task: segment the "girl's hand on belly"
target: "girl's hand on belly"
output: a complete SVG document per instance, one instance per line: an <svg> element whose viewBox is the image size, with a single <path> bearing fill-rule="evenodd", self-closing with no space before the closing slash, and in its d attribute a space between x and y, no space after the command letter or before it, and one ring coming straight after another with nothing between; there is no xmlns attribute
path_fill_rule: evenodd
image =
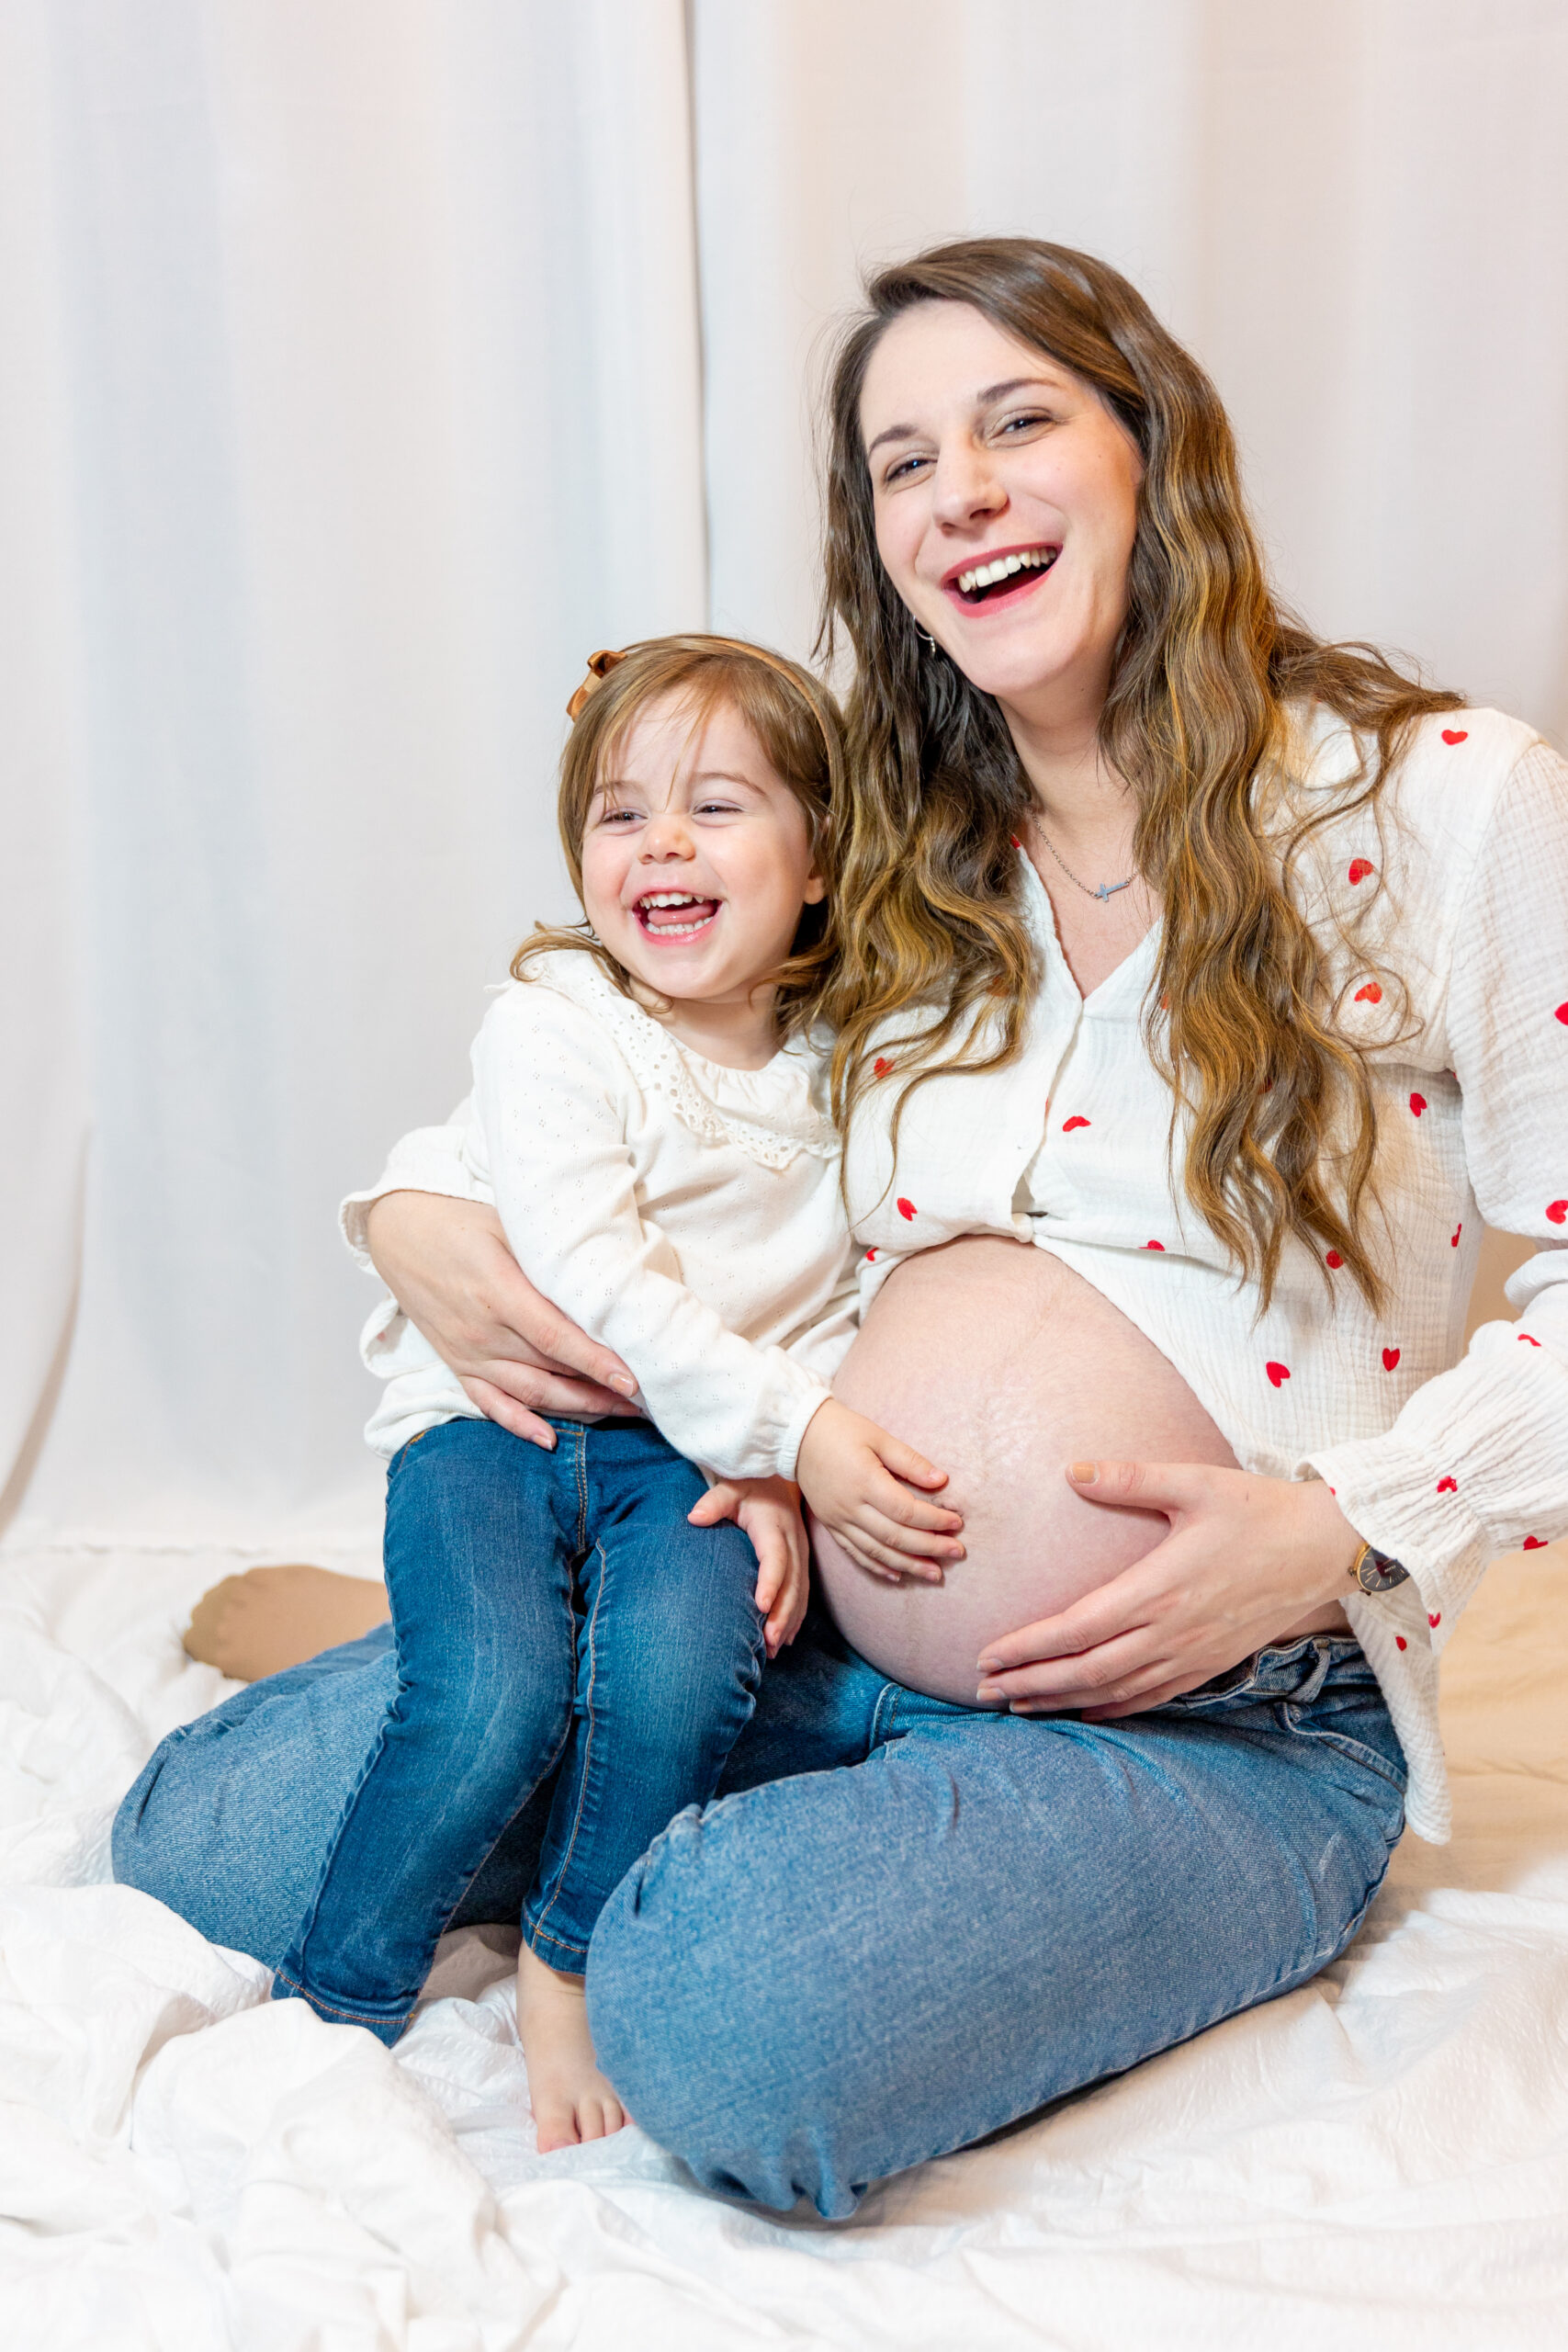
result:
<svg viewBox="0 0 1568 2352"><path fill-rule="evenodd" d="M1134 1566L1061 1612L989 1644L979 1661L981 1702L1005 1700L1016 1713L1080 1711L1087 1721L1112 1720L1161 1705L1234 1667L1289 1629L1304 1633L1333 1623L1360 1543L1322 1481L1282 1481L1207 1465L1103 1462L1072 1464L1068 1480L1086 1500L1156 1510L1168 1519L1170 1533Z"/></svg>
<svg viewBox="0 0 1568 2352"><path fill-rule="evenodd" d="M837 1400L829 1397L812 1414L800 1444L795 1475L817 1521L831 1532L859 1566L882 1578L897 1580L907 1575L939 1583L942 1566L964 1558L964 1547L957 1539L964 1521L957 1511L922 1499L913 1489L940 1490L948 1476L906 1443Z"/></svg>

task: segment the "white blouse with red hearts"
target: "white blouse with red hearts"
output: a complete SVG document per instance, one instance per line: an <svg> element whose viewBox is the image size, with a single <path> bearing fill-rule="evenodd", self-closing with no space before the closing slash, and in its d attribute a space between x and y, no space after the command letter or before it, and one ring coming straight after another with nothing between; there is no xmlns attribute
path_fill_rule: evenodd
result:
<svg viewBox="0 0 1568 2352"><path fill-rule="evenodd" d="M1024 1057L994 1074L935 1079L908 1099L893 1167L885 1117L858 1119L845 1154L865 1301L904 1254L979 1230L1032 1238L1096 1285L1175 1363L1247 1469L1274 1477L1324 1476L1354 1530L1410 1568L1408 1584L1346 1605L1381 1680L1410 1768L1408 1819L1427 1838L1448 1835L1449 1804L1437 1718L1437 1657L1491 1557L1568 1532L1568 764L1526 726L1493 711L1469 710L1424 719L1376 808L1329 820L1298 878L1297 894L1328 944L1347 1023L1370 1047L1379 1125L1371 1237L1388 1282L1383 1310L1373 1314L1332 1253L1289 1249L1268 1313L1182 1198L1179 1126L1168 1157L1171 1098L1147 1051L1143 1023L1158 948L1154 933L1085 1001L1062 957L1043 887L1021 854L1021 884L1043 971ZM1540 1244L1508 1285L1520 1321L1486 1324L1460 1355L1476 1251L1484 1223ZM1342 726L1303 723L1290 764L1303 793L1334 793L1356 769L1356 746ZM887 1102L895 1100L897 1056L890 1035L879 1057Z"/></svg>

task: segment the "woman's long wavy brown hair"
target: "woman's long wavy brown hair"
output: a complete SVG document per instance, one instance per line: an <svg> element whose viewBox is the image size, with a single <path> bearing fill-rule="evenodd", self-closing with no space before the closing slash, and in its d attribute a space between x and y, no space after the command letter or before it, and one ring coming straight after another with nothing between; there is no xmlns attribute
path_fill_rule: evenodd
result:
<svg viewBox="0 0 1568 2352"><path fill-rule="evenodd" d="M897 1057L902 1078L893 1132L911 1090L942 1070L996 1069L1018 1057L1036 973L1016 893L1015 831L1029 791L999 707L921 639L880 561L860 410L867 362L889 322L919 303L963 302L1089 384L1134 438L1144 464L1124 620L1099 732L1104 756L1135 796L1137 865L1163 903L1163 942L1145 1020L1149 1048L1187 1118L1187 1198L1269 1304L1287 1236L1338 1256L1374 1306L1383 1287L1364 1232L1375 1146L1374 1107L1363 1050L1342 1032L1329 958L1291 894L1292 869L1322 824L1375 800L1417 717L1461 702L1404 674L1372 646L1321 642L1283 611L1270 593L1241 489L1234 434L1213 385L1121 274L1081 252L1028 239L985 239L944 245L874 275L838 347L829 392L825 608L819 651L831 656L841 629L857 661L848 714L851 792L838 806L835 863L839 905L853 909L820 1008L840 1032L833 1073L835 1113L847 1126L869 1083L870 1047L891 1016L917 1016ZM1286 704L1321 704L1359 732L1364 756L1348 786L1280 822L1269 801L1287 748Z"/></svg>
<svg viewBox="0 0 1568 2352"><path fill-rule="evenodd" d="M592 803L636 721L660 701L674 700L696 734L716 707L727 704L745 719L770 763L804 810L815 858L829 887L827 904L806 906L788 958L755 984L773 987L775 1029L781 1042L808 1025L835 952L830 810L844 800L842 720L833 695L802 665L765 648L717 635L690 633L635 643L615 656L594 656L607 666L597 677L592 668L560 762L558 821L562 850L579 902L582 899L582 844ZM570 927L537 924L513 958L512 976L521 982L536 956L566 947L589 954L620 992L632 997L635 983L585 921Z"/></svg>

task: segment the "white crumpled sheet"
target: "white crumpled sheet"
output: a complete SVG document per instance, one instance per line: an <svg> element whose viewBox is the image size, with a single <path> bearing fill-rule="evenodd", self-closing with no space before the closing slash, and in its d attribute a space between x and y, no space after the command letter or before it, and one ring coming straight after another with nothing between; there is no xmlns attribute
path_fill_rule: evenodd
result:
<svg viewBox="0 0 1568 2352"><path fill-rule="evenodd" d="M107 1883L106 1838L115 1803L155 1738L229 1687L183 1657L177 1632L197 1593L241 1563L231 1555L41 1552L0 1554L0 2335L8 2351L511 2352L513 2347L743 2352L750 2346L1155 2352L1266 2344L1269 2352L1500 2352L1568 2340L1568 1648L1562 1546L1498 1564L1448 1653L1446 1722L1456 1776L1457 1838L1446 1850L1407 1840L1354 1951L1306 1989L1228 2024L982 2149L931 2165L874 2191L852 2223L767 2219L707 2199L640 2133L542 2159L535 2152L500 1936L449 1939L430 1998L394 2059L367 2035L265 2000L265 1972L211 1946L151 1898Z"/></svg>

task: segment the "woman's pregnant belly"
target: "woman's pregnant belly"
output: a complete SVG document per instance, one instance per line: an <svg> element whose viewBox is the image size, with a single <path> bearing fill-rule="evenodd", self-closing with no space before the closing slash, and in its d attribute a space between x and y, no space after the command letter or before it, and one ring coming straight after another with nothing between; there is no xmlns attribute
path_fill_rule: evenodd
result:
<svg viewBox="0 0 1568 2352"><path fill-rule="evenodd" d="M910 1443L950 1476L941 1498L964 1514L965 1555L937 1586L908 1579L896 1586L865 1574L821 1527L813 1528L814 1549L825 1594L845 1638L877 1668L910 1688L973 1706L978 1657L986 1642L1055 1612L1132 1566L1168 1532L1162 1515L1089 1504L1065 1480L1065 1465L1077 1459L1139 1459L1236 1466L1228 1443L1168 1360L1095 1288L1044 1251L1003 1238L973 1237L917 1255L883 1286L833 1385L842 1401Z"/></svg>

